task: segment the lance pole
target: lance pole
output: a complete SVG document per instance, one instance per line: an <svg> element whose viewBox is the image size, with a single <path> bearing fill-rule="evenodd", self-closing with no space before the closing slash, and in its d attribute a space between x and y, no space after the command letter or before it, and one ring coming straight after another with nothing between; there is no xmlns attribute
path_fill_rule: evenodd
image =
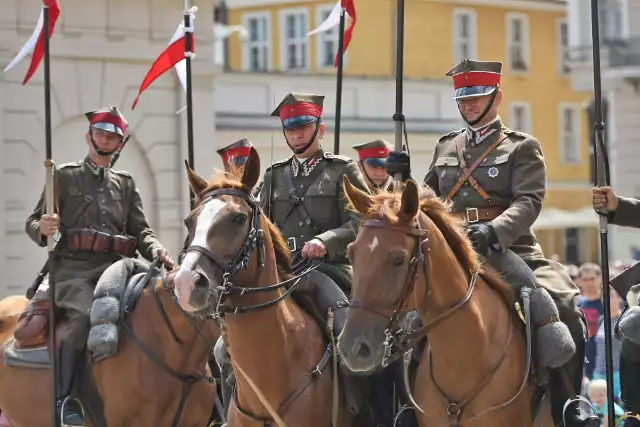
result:
<svg viewBox="0 0 640 427"><path fill-rule="evenodd" d="M403 89L404 33L404 14L405 4L404 0L398 0L397 9L396 40L396 109L393 118L395 125L395 150L401 151L403 148L403 139L404 122L405 118L403 114ZM394 177L396 183L402 182L402 173L398 172Z"/></svg>
<svg viewBox="0 0 640 427"><path fill-rule="evenodd" d="M49 39L50 35L49 18L49 7L44 3L43 12L44 87L45 109L45 141L46 147L45 164L45 207L47 215L53 215L55 211L54 205L55 183L54 179L55 167L52 157L51 107L50 84L50 52ZM47 247L49 262L49 291L51 307L49 311L49 341L51 360L52 382L52 407L53 427L59 427L61 420L57 412L58 380L58 366L56 342L56 336L55 271L55 236L47 236Z"/></svg>
<svg viewBox="0 0 640 427"><path fill-rule="evenodd" d="M193 124L193 110L192 87L192 77L191 60L194 55L192 43L193 39L193 28L192 15L194 11L189 8L189 0L184 0L184 21L185 43L186 78L187 117L188 158L189 165L191 169L195 170L194 161L194 147ZM194 210L195 200L195 195L190 187L190 207Z"/></svg>
<svg viewBox="0 0 640 427"><path fill-rule="evenodd" d="M334 153L339 155L340 145L341 109L342 103L343 67L344 57L344 37L346 13L344 5L344 0L342 0L341 2L339 28L339 35L337 59L338 63L337 68L336 103L335 114L335 130Z"/></svg>
<svg viewBox="0 0 640 427"><path fill-rule="evenodd" d="M603 115L601 73L600 52L599 13L597 0L591 0L592 37L593 41L593 65L594 85L595 121L593 130L594 134L594 158L597 186L610 186L609 164L605 139L605 125ZM603 291L605 342L605 354L608 408L608 423L610 427L615 426L613 367L612 340L612 327L610 305L608 248L608 219L605 213L599 212L599 223L600 251Z"/></svg>

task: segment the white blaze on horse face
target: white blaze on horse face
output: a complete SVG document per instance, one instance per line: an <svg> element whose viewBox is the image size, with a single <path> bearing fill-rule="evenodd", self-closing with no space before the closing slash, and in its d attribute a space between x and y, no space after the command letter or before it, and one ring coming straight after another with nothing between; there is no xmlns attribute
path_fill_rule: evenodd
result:
<svg viewBox="0 0 640 427"><path fill-rule="evenodd" d="M380 243L375 235L372 241L372 242L367 245L371 252L373 253L378 245Z"/></svg>
<svg viewBox="0 0 640 427"><path fill-rule="evenodd" d="M199 253L194 251L186 254L178 272L174 280L174 292L181 306L187 311L191 308L188 303L195 283L193 270L195 266ZM206 202L196 220L196 228L193 241L191 243L192 246L199 246L211 250L208 246L207 239L209 232L220 212L227 204L221 200L216 198Z"/></svg>

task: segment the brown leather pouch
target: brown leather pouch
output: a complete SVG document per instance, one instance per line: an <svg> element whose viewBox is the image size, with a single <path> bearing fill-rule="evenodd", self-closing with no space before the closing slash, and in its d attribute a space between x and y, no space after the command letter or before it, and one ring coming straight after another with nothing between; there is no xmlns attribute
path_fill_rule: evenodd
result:
<svg viewBox="0 0 640 427"><path fill-rule="evenodd" d="M128 257L133 257L137 249L137 242L135 238L129 236L121 235L112 235L113 243L113 249L115 253Z"/></svg>
<svg viewBox="0 0 640 427"><path fill-rule="evenodd" d="M92 251L98 253L103 253L108 252L112 249L111 245L112 239L110 234L105 233L96 231L95 238L93 246Z"/></svg>
<svg viewBox="0 0 640 427"><path fill-rule="evenodd" d="M76 229L72 229L67 232L66 240L68 249L72 252L75 252L80 250L80 230Z"/></svg>
<svg viewBox="0 0 640 427"><path fill-rule="evenodd" d="M50 300L42 300L28 305L27 309L23 312L19 318L17 326L14 332L14 337L16 341L16 347L21 348L26 348L41 347L47 344L49 329L49 322Z"/></svg>
<svg viewBox="0 0 640 427"><path fill-rule="evenodd" d="M93 251L95 243L96 237L96 231L91 229L82 229L78 230L79 236L80 241L79 250L84 251Z"/></svg>

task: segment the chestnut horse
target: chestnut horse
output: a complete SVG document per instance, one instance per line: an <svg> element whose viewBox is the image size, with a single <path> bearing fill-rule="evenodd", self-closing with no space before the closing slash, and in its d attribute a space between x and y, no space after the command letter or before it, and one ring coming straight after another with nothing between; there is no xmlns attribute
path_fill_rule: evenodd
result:
<svg viewBox="0 0 640 427"><path fill-rule="evenodd" d="M535 387L529 376L526 341L523 324L514 310L515 297L509 286L481 265L458 221L448 214L449 206L441 201L426 187L421 198L416 183L408 180L403 190L371 196L355 188L345 176L345 191L353 208L364 216L363 225L355 242L348 247L348 255L354 271L353 294L345 327L338 341L338 347L345 363L354 372L368 373L384 363L403 314L412 309L418 310L424 329L428 334L428 345L421 355L414 386L417 418L421 427L444 425L469 427L484 426L498 427L531 426L531 401ZM535 425L553 426L546 398L537 415Z"/></svg>
<svg viewBox="0 0 640 427"><path fill-rule="evenodd" d="M210 348L220 333L213 320L195 319L188 317L179 307L173 298L173 290L156 283L152 278L138 300L134 311L125 318L140 343L135 342L121 327L118 353L91 366L92 375L104 405L101 422L92 423L85 404L86 426L101 425L105 420L109 427L150 426L170 426L176 414L185 384L193 383L187 397L178 426L183 427L205 427L210 418L216 396L215 385L208 381L207 364ZM15 427L39 427L51 425L52 382L50 369L35 369L7 366L2 363L4 350L3 346L0 350L0 408ZM17 322L16 313L20 314L28 302L26 298L13 296L0 300L0 336L4 341L12 336ZM153 362L145 350L158 360ZM168 324L179 341L175 341Z"/></svg>
<svg viewBox="0 0 640 427"><path fill-rule="evenodd" d="M338 426L350 426L350 415L343 407L341 398L333 407L334 385L328 348L319 325L288 295L296 285L296 278L287 274L291 269L291 254L281 234L262 212L249 193L260 177L260 159L253 148L243 169L217 173L209 183L186 166L190 185L198 200L187 221L191 242L175 280L176 293L183 310L194 313L211 313L223 317L223 330L236 378L236 388L228 414L228 427L267 425L318 427L329 427L334 416Z"/></svg>

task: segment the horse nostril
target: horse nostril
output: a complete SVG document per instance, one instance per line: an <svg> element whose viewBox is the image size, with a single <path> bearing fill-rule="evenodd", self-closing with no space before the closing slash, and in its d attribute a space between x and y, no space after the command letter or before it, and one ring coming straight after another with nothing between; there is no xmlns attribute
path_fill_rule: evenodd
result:
<svg viewBox="0 0 640 427"><path fill-rule="evenodd" d="M208 288L209 284L209 282L205 275L199 273L195 273L194 276L194 284L195 288Z"/></svg>
<svg viewBox="0 0 640 427"><path fill-rule="evenodd" d="M371 357L372 352L371 348L366 342L362 341L358 341L354 346L354 354L362 358L367 358Z"/></svg>

